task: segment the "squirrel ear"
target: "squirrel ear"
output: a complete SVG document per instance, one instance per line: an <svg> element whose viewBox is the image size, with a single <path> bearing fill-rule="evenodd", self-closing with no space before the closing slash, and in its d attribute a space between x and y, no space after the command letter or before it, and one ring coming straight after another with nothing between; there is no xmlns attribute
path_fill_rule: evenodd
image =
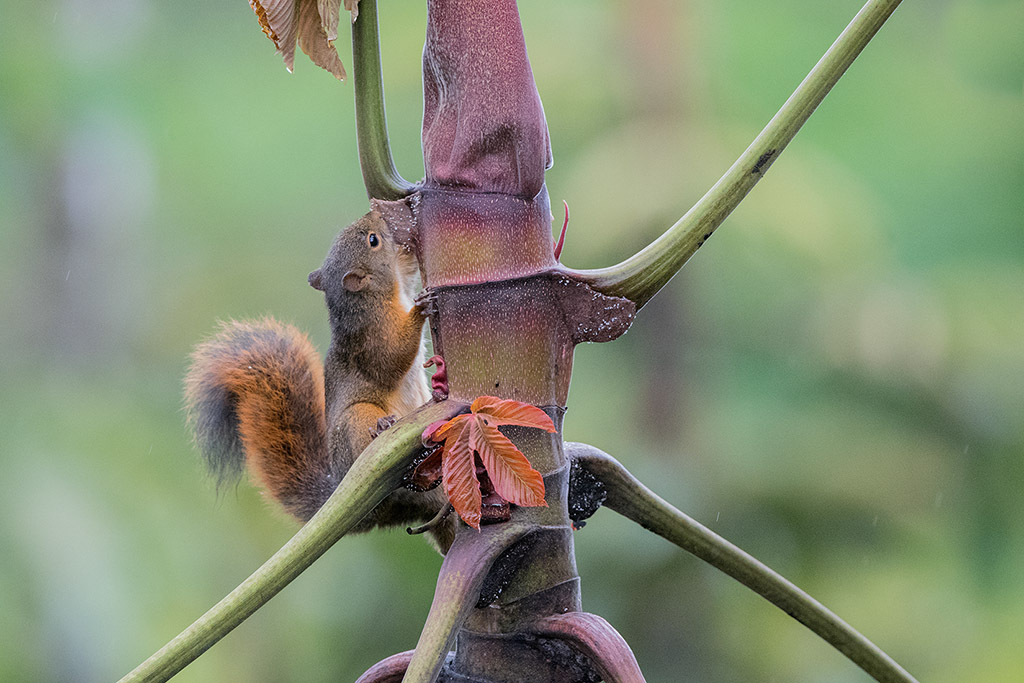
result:
<svg viewBox="0 0 1024 683"><path fill-rule="evenodd" d="M322 274L321 269L317 269L310 273L308 277L308 284L315 289L320 291L324 291L322 283Z"/></svg>
<svg viewBox="0 0 1024 683"><path fill-rule="evenodd" d="M358 269L348 272L343 276L342 283L345 289L351 292L356 292L361 290L366 286L369 276L363 270Z"/></svg>

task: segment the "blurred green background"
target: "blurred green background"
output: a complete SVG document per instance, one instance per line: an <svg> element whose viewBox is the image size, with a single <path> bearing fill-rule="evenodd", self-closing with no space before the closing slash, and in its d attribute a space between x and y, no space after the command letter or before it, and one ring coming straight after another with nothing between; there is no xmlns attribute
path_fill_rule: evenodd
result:
<svg viewBox="0 0 1024 683"><path fill-rule="evenodd" d="M751 196L617 343L579 347L565 433L611 451L667 498L795 581L868 635L925 682L1020 681L1024 667L1024 133L1024 6L1020 0L931 0L901 7ZM272 554L297 528L244 483L217 498L185 434L179 389L188 351L223 318L273 314L308 329L322 349L328 341L322 299L304 283L339 228L366 210L354 149L351 91L301 57L290 77L244 2L121 0L0 1L0 620L0 681L94 681L115 680L177 633ZM566 198L573 213L563 261L576 268L612 264L641 247L684 212L736 158L859 8L859 0L522 1L521 12L557 160L547 179L554 206ZM740 585L605 510L576 536L585 608L604 616L627 637L650 681L865 681L867 677L813 635ZM182 673L179 681L350 681L380 658L414 646L432 595L439 559L423 541L397 531L344 540L272 602ZM422 1L383 0L385 77L395 157L407 178L419 175L420 57L425 16Z"/></svg>

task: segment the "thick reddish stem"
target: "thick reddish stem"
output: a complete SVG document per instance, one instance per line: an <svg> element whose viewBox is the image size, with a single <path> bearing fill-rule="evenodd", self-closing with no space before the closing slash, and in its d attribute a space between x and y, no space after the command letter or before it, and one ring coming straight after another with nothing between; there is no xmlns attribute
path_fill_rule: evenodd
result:
<svg viewBox="0 0 1024 683"><path fill-rule="evenodd" d="M447 187L533 198L543 187L544 171L553 163L543 109L533 79L515 0L429 0L427 34L423 57L424 89L423 149L426 172L425 188Z"/></svg>

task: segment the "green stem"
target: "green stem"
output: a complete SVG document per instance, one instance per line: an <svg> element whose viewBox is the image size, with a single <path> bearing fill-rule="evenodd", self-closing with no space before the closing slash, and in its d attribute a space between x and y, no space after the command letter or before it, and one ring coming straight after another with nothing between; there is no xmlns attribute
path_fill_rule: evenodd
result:
<svg viewBox="0 0 1024 683"><path fill-rule="evenodd" d="M407 197L415 188L398 173L391 154L388 135L383 90L377 14L377 0L361 0L358 17L352 25L353 57L353 75L355 98L355 112L360 165L368 195L372 199L396 200Z"/></svg>
<svg viewBox="0 0 1024 683"><path fill-rule="evenodd" d="M416 451L421 448L421 433L431 422L450 418L466 409L466 404L451 402L429 405L403 418L373 441L356 461L337 489L319 511L276 553L228 595L157 652L121 679L121 683L166 681L198 657L268 601L307 568L382 500L398 487Z"/></svg>
<svg viewBox="0 0 1024 683"><path fill-rule="evenodd" d="M900 3L901 0L869 0L754 141L717 183L678 221L650 245L620 264L604 269L575 271L578 276L602 293L629 298L640 308L667 283L733 210L761 178L842 75Z"/></svg>
<svg viewBox="0 0 1024 683"><path fill-rule="evenodd" d="M819 602L792 583L753 557L678 510L652 492L609 455L592 446L578 443L565 443L566 454L584 467L607 487L607 498L604 505L689 552L727 574L771 602L825 640L878 681L885 683L917 683L913 677L882 650Z"/></svg>
<svg viewBox="0 0 1024 683"><path fill-rule="evenodd" d="M483 527L480 531L462 528L445 557L439 575L432 604L418 642L403 679L403 683L431 683L435 680L455 640L456 634L479 599L484 580L496 558L509 547L527 535L535 527L510 522Z"/></svg>

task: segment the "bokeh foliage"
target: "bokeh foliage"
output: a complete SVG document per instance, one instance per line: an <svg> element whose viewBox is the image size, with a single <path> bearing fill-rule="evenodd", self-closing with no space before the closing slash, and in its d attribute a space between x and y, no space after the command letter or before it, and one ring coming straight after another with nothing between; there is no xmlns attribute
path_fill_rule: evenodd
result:
<svg viewBox="0 0 1024 683"><path fill-rule="evenodd" d="M1024 303L1024 6L1017 0L905 2L751 196L618 342L579 348L565 434L613 453L665 497L797 582L885 648L922 681L1018 681L1024 659ZM290 536L295 526L244 484L216 498L187 442L180 405L180 382L189 348L221 319L270 313L303 326L326 348L326 317L319 297L304 284L338 229L366 209L355 157L351 90L302 59L289 77L243 2L67 0L49 4L0 0L0 548L0 681L107 681L124 673L226 593ZM851 17L860 2L647 0L630 3L521 0L524 26L557 162L547 178L552 199L568 199L574 215L562 260L574 268L609 265L641 247L687 209L743 149ZM698 562L603 510L576 536L585 608L605 616L630 641L650 681L861 681L863 674L783 614ZM413 647L430 601L439 560L423 541L397 532L345 540L253 618L180 675L178 681L350 680L386 654ZM410 0L381 2L385 75L395 158L407 178L422 172L418 140L423 7Z"/></svg>

